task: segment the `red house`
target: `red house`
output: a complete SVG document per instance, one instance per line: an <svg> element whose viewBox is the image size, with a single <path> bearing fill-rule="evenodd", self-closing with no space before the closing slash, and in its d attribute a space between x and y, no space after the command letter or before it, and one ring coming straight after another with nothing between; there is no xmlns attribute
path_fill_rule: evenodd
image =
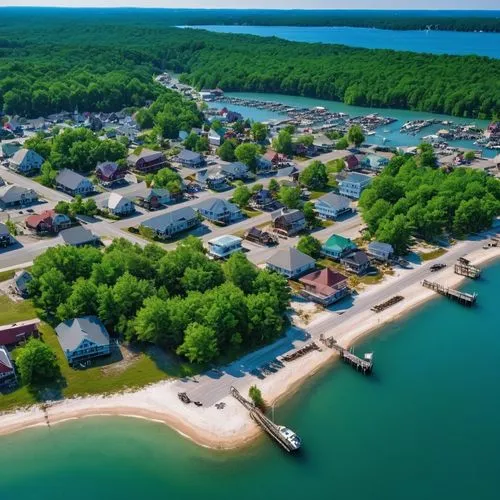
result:
<svg viewBox="0 0 500 500"><path fill-rule="evenodd" d="M27 217L25 221L26 227L39 233L43 233L52 232L56 233L71 226L71 221L69 217L63 214L56 213L55 210L47 210L39 214L35 214Z"/></svg>
<svg viewBox="0 0 500 500"><path fill-rule="evenodd" d="M0 345L12 345L26 340L32 336L37 336L38 332L39 319L35 318L35 319L0 326Z"/></svg>
<svg viewBox="0 0 500 500"><path fill-rule="evenodd" d="M345 165L347 170L354 170L358 168L359 168L360 163L358 158L356 155L352 154L344 158Z"/></svg>
<svg viewBox="0 0 500 500"><path fill-rule="evenodd" d="M273 151L269 151L265 153L264 158L270 161L271 161L274 166L279 165L284 163L288 163L288 158L285 154L277 153Z"/></svg>
<svg viewBox="0 0 500 500"><path fill-rule="evenodd" d="M104 184L108 184L112 183L121 179L125 176L125 170L120 168L115 162L105 162L97 165L96 170L96 175L100 182Z"/></svg>
<svg viewBox="0 0 500 500"><path fill-rule="evenodd" d="M162 152L155 151L147 149L143 149L138 155L133 154L128 157L127 161L129 165L132 169L137 171L141 173L145 173L154 172L164 167L169 166L166 158Z"/></svg>

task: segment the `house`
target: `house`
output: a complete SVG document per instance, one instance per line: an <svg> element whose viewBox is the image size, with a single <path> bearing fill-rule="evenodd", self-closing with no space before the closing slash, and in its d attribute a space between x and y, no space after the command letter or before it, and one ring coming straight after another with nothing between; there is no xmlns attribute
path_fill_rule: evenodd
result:
<svg viewBox="0 0 500 500"><path fill-rule="evenodd" d="M16 294L24 298L28 296L28 285L33 279L31 274L25 270L22 270L15 273L12 284L14 290Z"/></svg>
<svg viewBox="0 0 500 500"><path fill-rule="evenodd" d="M4 159L8 159L13 157L21 148L22 147L20 143L18 142L10 142L2 144L1 148L2 152L2 156Z"/></svg>
<svg viewBox="0 0 500 500"><path fill-rule="evenodd" d="M109 334L100 320L94 316L85 316L65 321L59 324L55 329L61 347L70 365L81 362L101 356L110 355L111 349Z"/></svg>
<svg viewBox="0 0 500 500"><path fill-rule="evenodd" d="M40 322L39 318L29 320L0 326L0 345L15 345L28 339L33 336L37 336L38 332L38 326Z"/></svg>
<svg viewBox="0 0 500 500"><path fill-rule="evenodd" d="M351 171L355 170L359 168L360 168L360 159L359 155L351 154L344 158L344 162L346 170Z"/></svg>
<svg viewBox="0 0 500 500"><path fill-rule="evenodd" d="M217 146L217 147L221 145L223 138L223 132L222 134L217 131L213 129L210 129L208 133L208 140L210 145Z"/></svg>
<svg viewBox="0 0 500 500"><path fill-rule="evenodd" d="M278 243L276 236L275 236L256 227L253 227L246 231L243 237L247 240L256 243L268 246L273 245Z"/></svg>
<svg viewBox="0 0 500 500"><path fill-rule="evenodd" d="M306 228L306 222L304 213L296 209L282 208L271 213L272 225L276 232L288 236L293 236Z"/></svg>
<svg viewBox="0 0 500 500"><path fill-rule="evenodd" d="M213 222L223 224L229 224L242 218L242 214L240 209L235 204L231 203L226 200L218 198L210 198L197 205L195 208L203 217Z"/></svg>
<svg viewBox="0 0 500 500"><path fill-rule="evenodd" d="M128 125L122 125L114 130L115 134L115 136L122 137L126 137L129 143L135 143L135 144L139 143L138 138L139 133L137 129L135 127Z"/></svg>
<svg viewBox="0 0 500 500"><path fill-rule="evenodd" d="M48 232L57 233L62 230L71 227L71 219L66 215L57 213L52 209L50 210L46 210L38 214L32 215L26 218L25 223L27 228L35 231L38 233L46 233Z"/></svg>
<svg viewBox="0 0 500 500"><path fill-rule="evenodd" d="M211 167L207 169L203 169L196 172L195 178L197 183L201 186L218 191L225 190L228 186L226 176L222 171L220 167L216 166L217 167Z"/></svg>
<svg viewBox="0 0 500 500"><path fill-rule="evenodd" d="M340 260L347 271L353 272L359 275L363 274L369 270L370 266L370 260L366 253L361 250L357 249L343 256Z"/></svg>
<svg viewBox="0 0 500 500"><path fill-rule="evenodd" d="M266 210L277 210L283 207L282 206L281 203L273 198L271 191L267 189L261 189L252 195L249 204L252 208Z"/></svg>
<svg viewBox="0 0 500 500"><path fill-rule="evenodd" d="M326 219L336 219L343 214L350 213L352 210L349 198L333 193L328 193L318 199L315 204L315 210L319 217Z"/></svg>
<svg viewBox="0 0 500 500"><path fill-rule="evenodd" d="M388 158L374 154L370 154L365 156L361 163L363 167L376 171L381 171L389 162Z"/></svg>
<svg viewBox="0 0 500 500"><path fill-rule="evenodd" d="M139 154L133 154L128 156L127 161L128 165L134 170L140 173L147 173L154 172L168 165L167 159L163 153L147 149L143 149Z"/></svg>
<svg viewBox="0 0 500 500"><path fill-rule="evenodd" d="M357 249L356 245L348 238L344 237L340 235L334 234L322 245L321 252L322 255L332 258L336 260L340 260L343 256Z"/></svg>
<svg viewBox="0 0 500 500"><path fill-rule="evenodd" d="M186 167L193 168L199 168L205 165L205 158L199 153L184 149L174 158L174 162L175 161Z"/></svg>
<svg viewBox="0 0 500 500"><path fill-rule="evenodd" d="M359 199L362 191L371 183L372 177L360 173L352 172L347 175L346 178L339 182L339 190L340 194L346 196L350 198Z"/></svg>
<svg viewBox="0 0 500 500"><path fill-rule="evenodd" d="M75 226L75 227L63 230L60 234L65 244L73 246L96 245L100 242L99 238L90 231L82 226Z"/></svg>
<svg viewBox="0 0 500 500"><path fill-rule="evenodd" d="M162 206L166 205L173 202L177 201L182 194L177 195L172 194L168 189L158 188L149 188L144 195L136 197L138 204L149 210L156 210Z"/></svg>
<svg viewBox="0 0 500 500"><path fill-rule="evenodd" d="M225 164L220 166L220 170L225 176L231 180L245 179L247 178L249 169L247 165L241 162L232 162L234 163Z"/></svg>
<svg viewBox="0 0 500 500"><path fill-rule="evenodd" d="M314 268L315 266L315 260L309 256L299 251L293 247L283 249L278 251L266 261L266 268L277 272L289 278L294 278Z"/></svg>
<svg viewBox="0 0 500 500"><path fill-rule="evenodd" d="M38 194L33 190L12 184L0 187L0 206L3 208L11 208L28 206L38 201Z"/></svg>
<svg viewBox="0 0 500 500"><path fill-rule="evenodd" d="M297 181L299 176L299 171L295 166L291 165L291 166L284 167L277 170L276 175L276 177L287 177L293 180L293 181Z"/></svg>
<svg viewBox="0 0 500 500"><path fill-rule="evenodd" d="M125 175L125 170L120 168L115 162L104 162L97 165L95 173L101 184L106 185L112 184L112 183L122 179Z"/></svg>
<svg viewBox="0 0 500 500"><path fill-rule="evenodd" d="M271 160L268 159L261 155L258 155L256 159L256 172L259 173L264 173L268 172L272 169L273 165Z"/></svg>
<svg viewBox="0 0 500 500"><path fill-rule="evenodd" d="M375 241L368 244L368 248L367 253L371 256L378 260L385 262L391 259L394 254L394 250L391 244Z"/></svg>
<svg viewBox="0 0 500 500"><path fill-rule="evenodd" d="M200 223L199 219L195 211L190 207L186 207L171 211L161 215L145 221L141 223L141 226L151 229L159 238L164 239L170 238L181 232L194 228Z"/></svg>
<svg viewBox="0 0 500 500"><path fill-rule="evenodd" d="M348 278L342 274L325 267L324 269L310 273L302 277L299 281L304 287L302 295L311 300L324 306L328 306L338 301L344 297L350 294L350 290L347 284Z"/></svg>
<svg viewBox="0 0 500 500"><path fill-rule="evenodd" d="M12 360L8 351L5 346L0 345L0 387L16 382L16 375Z"/></svg>
<svg viewBox="0 0 500 500"><path fill-rule="evenodd" d="M91 181L75 171L65 168L58 173L55 179L56 188L73 196L80 195L86 195L91 193L94 191L94 187Z"/></svg>
<svg viewBox="0 0 500 500"><path fill-rule="evenodd" d="M230 235L223 235L208 241L208 254L212 257L218 259L223 259L230 256L233 253L242 251L242 239L238 237Z"/></svg>
<svg viewBox="0 0 500 500"><path fill-rule="evenodd" d="M112 214L116 216L127 216L135 212L135 206L133 202L129 199L123 196L118 193L111 193L109 197L104 204L104 208L108 210Z"/></svg>
<svg viewBox="0 0 500 500"><path fill-rule="evenodd" d="M290 162L289 161L288 157L284 154L280 153L277 153L273 151L269 151L264 154L264 158L269 161L271 161L272 165L277 168L277 167L286 165Z"/></svg>
<svg viewBox="0 0 500 500"><path fill-rule="evenodd" d="M1 223L0 224L0 247L6 247L12 244L13 244L14 241L10 234L10 232L8 228L5 224Z"/></svg>

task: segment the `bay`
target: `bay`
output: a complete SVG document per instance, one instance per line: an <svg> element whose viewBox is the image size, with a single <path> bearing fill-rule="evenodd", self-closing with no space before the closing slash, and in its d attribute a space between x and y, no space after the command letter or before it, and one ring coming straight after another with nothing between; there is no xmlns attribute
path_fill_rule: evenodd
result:
<svg viewBox="0 0 500 500"><path fill-rule="evenodd" d="M364 377L347 366L337 364L311 380L293 397L276 409L276 420L298 431L304 443L302 452L296 456L287 455L265 436L249 447L238 451L218 452L198 447L161 424L122 418L96 418L65 423L51 428L37 428L0 438L0 447L5 458L0 471L1 500L64 499L206 498L225 500L269 497L294 499L313 498L337 498L385 500L418 499L490 500L498 498L500 394L498 390L500 339L497 316L500 285L500 262L485 269L479 282L466 282L465 290L479 292L477 308L466 309L441 297L430 302L410 315L384 328L357 347L358 352L374 351L375 371L372 377Z"/></svg>
<svg viewBox="0 0 500 500"><path fill-rule="evenodd" d="M388 49L424 53L458 55L473 55L486 56L492 58L500 58L500 33L470 32L441 31L437 30L387 30L371 28L343 27L262 26L214 25L205 26L185 26L190 28L203 29L220 33L249 34L258 36L269 37L273 36L291 41L314 43L337 44L374 49Z"/></svg>
<svg viewBox="0 0 500 500"><path fill-rule="evenodd" d="M420 144L423 136L435 134L439 129L446 128L443 124L432 125L424 129L417 135L402 134L399 129L407 121L419 119L436 119L450 121L457 124L475 124L480 127L484 128L489 124L488 120L471 119L432 113L408 110L383 108L372 108L348 105L341 102L299 96L295 96L267 93L243 92L226 92L225 96L262 101L278 102L291 106L307 108L322 106L331 111L346 113L352 117L374 113L378 113L385 116L395 118L395 122L377 129L375 135L367 136L365 141L371 144L384 145L389 147L406 146L414 146ZM220 109L226 107L233 111L241 113L243 117L258 121L267 121L275 119L284 119L287 115L267 110L263 110L248 106L230 104L215 101L207 103L212 107ZM494 150L483 148L468 140L461 140L457 141L448 141L451 146L482 150L485 157L494 157L498 152Z"/></svg>

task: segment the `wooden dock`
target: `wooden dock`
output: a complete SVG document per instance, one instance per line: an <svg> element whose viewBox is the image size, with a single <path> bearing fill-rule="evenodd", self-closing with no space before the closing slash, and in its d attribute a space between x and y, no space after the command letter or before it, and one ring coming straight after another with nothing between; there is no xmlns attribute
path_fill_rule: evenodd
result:
<svg viewBox="0 0 500 500"><path fill-rule="evenodd" d="M471 264L469 260L463 257L460 257L454 267L454 272L459 275L467 277L474 279L478 279L481 275L481 270L477 267Z"/></svg>
<svg viewBox="0 0 500 500"><path fill-rule="evenodd" d="M445 287L437 283L428 281L429 280L423 280L422 285L427 288L428 288L465 306L470 307L475 304L477 297L477 293L472 294L463 292L447 287Z"/></svg>
<svg viewBox="0 0 500 500"><path fill-rule="evenodd" d="M364 358L360 358L350 351L337 344L336 340L332 337L325 338L322 334L320 337L320 341L324 343L328 347L336 350L339 354L342 360L354 367L358 371L362 372L364 374L368 375L372 373L373 367L373 353L365 353Z"/></svg>
<svg viewBox="0 0 500 500"><path fill-rule="evenodd" d="M242 404L249 412L250 417L268 434L283 448L288 452L296 451L297 448L293 447L290 442L283 437L277 425L264 415L260 409L255 406L252 402L243 397L235 387L231 386L230 390L230 394Z"/></svg>

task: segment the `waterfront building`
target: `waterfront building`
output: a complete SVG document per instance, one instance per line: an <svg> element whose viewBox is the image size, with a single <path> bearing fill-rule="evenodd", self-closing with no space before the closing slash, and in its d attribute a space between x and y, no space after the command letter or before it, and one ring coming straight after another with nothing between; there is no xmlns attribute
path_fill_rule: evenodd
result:
<svg viewBox="0 0 500 500"><path fill-rule="evenodd" d="M373 154L369 154L363 158L362 162L362 166L377 172L382 170L389 162L388 158L379 155Z"/></svg>
<svg viewBox="0 0 500 500"><path fill-rule="evenodd" d="M321 250L321 254L327 257L332 258L336 260L340 260L343 256L349 253L357 248L354 242L348 238L344 237L340 235L334 234L322 245Z"/></svg>
<svg viewBox="0 0 500 500"><path fill-rule="evenodd" d="M394 254L394 250L391 244L376 241L368 243L367 254L379 260L385 262L391 259Z"/></svg>
<svg viewBox="0 0 500 500"><path fill-rule="evenodd" d="M312 272L302 277L299 281L304 287L302 295L311 300L325 306L328 306L340 300L344 297L350 294L350 290L347 284L348 278L339 272L334 271L329 268L324 269Z"/></svg>
<svg viewBox="0 0 500 500"><path fill-rule="evenodd" d="M14 366L11 358L9 352L5 346L0 345L0 387L8 385L16 382L16 375Z"/></svg>
<svg viewBox="0 0 500 500"><path fill-rule="evenodd" d="M345 269L356 274L361 275L367 272L370 267L370 261L366 253L361 250L357 249L343 256L340 260Z"/></svg>
<svg viewBox="0 0 500 500"><path fill-rule="evenodd" d="M278 251L269 258L266 263L267 268L285 276L288 278L295 278L314 268L315 266L315 260L309 256L301 252L293 247L283 249Z"/></svg>

